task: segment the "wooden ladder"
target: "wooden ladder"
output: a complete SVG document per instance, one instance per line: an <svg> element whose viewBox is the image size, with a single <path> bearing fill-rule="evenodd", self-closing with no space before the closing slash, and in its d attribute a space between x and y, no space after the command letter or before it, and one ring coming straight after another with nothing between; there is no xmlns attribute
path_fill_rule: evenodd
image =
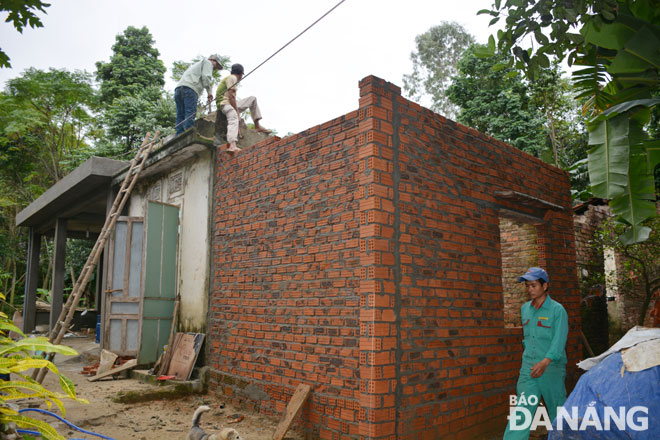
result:
<svg viewBox="0 0 660 440"><path fill-rule="evenodd" d="M134 187L159 134L158 130L150 142L150 132L146 135L136 155L131 161L128 170L98 238L68 298L61 311L56 324L49 334L49 341L56 345L60 343L68 330L74 315L76 307L91 276L99 261L102 252L128 199ZM42 383L49 369L44 367L33 372L32 378ZM46 357L52 363L55 353L48 353Z"/></svg>

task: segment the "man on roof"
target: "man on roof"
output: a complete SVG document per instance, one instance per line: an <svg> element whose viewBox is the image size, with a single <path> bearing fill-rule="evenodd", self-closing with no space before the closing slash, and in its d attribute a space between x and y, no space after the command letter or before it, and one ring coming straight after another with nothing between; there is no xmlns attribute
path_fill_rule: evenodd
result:
<svg viewBox="0 0 660 440"><path fill-rule="evenodd" d="M518 282L523 282L530 298L521 308L521 321L524 335L522 363L517 384L517 408L524 407L533 417L542 396L551 422L555 419L558 409L566 400L565 376L567 359L565 349L568 331L568 316L563 306L549 297L548 293L549 279L547 272L540 267L530 267L526 273L518 278ZM524 429L514 428L510 419L503 439L508 440L529 439L531 418ZM525 420L516 420L516 426L524 425ZM522 414L516 410L517 415Z"/></svg>
<svg viewBox="0 0 660 440"><path fill-rule="evenodd" d="M228 152L235 152L240 150L237 146L239 131L239 117L242 112L249 109L254 125L255 130L259 132L269 134L271 131L261 126L260 121L262 117L257 101L256 97L252 96L242 99L237 99L236 94L236 88L238 83L242 78L245 70L241 64L233 64L231 68L231 74L223 79L220 83L217 89L216 96L221 100L218 107L227 118L227 142L229 143Z"/></svg>
<svg viewBox="0 0 660 440"><path fill-rule="evenodd" d="M201 60L193 64L184 72L175 89L174 96L176 107L176 133L177 135L190 128L194 125L195 118L199 96L206 88L208 104L213 101L212 87L212 74L214 70L222 70L223 67L219 55L214 54L205 59Z"/></svg>

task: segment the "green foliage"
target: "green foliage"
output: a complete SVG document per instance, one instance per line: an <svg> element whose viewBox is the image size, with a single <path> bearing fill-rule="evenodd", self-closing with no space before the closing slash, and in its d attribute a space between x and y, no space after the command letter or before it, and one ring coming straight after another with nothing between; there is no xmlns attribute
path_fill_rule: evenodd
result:
<svg viewBox="0 0 660 440"><path fill-rule="evenodd" d="M21 76L8 81L5 94L0 95L0 161L4 161L3 166L10 166L12 177L18 180L20 175L28 174L22 183L33 183L46 187L60 179L77 164L67 163L73 155L89 148L86 138L87 128L93 119L92 110L96 108L97 101L95 93L91 85L91 79L87 73L53 69L46 71L30 68Z"/></svg>
<svg viewBox="0 0 660 440"><path fill-rule="evenodd" d="M403 76L404 89L411 99L419 101L423 95L429 95L432 101L431 109L453 119L459 111L458 107L447 98L447 90L451 83L451 78L458 74L458 63L464 51L476 41L458 22L444 22L415 37L416 49L410 55L413 65L413 74Z"/></svg>
<svg viewBox="0 0 660 440"><path fill-rule="evenodd" d="M100 82L101 98L103 109L105 134L99 136L96 143L96 155L125 158L134 154L147 132L153 132L159 128L164 136L173 131L176 117L176 112L172 97L163 92L165 66L159 58L159 51L153 46L154 41L147 27L139 29L132 26L116 37L116 43L112 46L113 54L108 63L97 62L97 78Z"/></svg>
<svg viewBox="0 0 660 440"><path fill-rule="evenodd" d="M543 116L530 97L530 89L520 76L516 75L512 69L506 68L496 71L492 68L497 65L503 66L508 57L477 58L474 46L465 52L458 64L458 75L454 77L452 83L447 89L449 100L460 109L457 120L462 123L510 144L521 150L525 151L538 157L545 146L545 135Z"/></svg>
<svg viewBox="0 0 660 440"><path fill-rule="evenodd" d="M11 22L14 27L18 32L22 33L24 27L28 26L34 28L43 27L41 20L34 12L39 11L45 13L45 9L51 5L40 0L24 0L20 1L14 0L0 0L0 11L8 13L5 22ZM8 55L0 48L0 68L5 67L11 67Z"/></svg>
<svg viewBox="0 0 660 440"><path fill-rule="evenodd" d="M128 96L137 96L145 89L154 87L159 88L164 85L164 74L166 69L159 57L159 51L153 46L154 40L147 27L137 28L130 26L123 33L116 36L116 42L112 47L113 53L108 64L100 61L96 63L97 70L96 79L100 82L101 102L107 105L112 104L115 99Z"/></svg>
<svg viewBox="0 0 660 440"><path fill-rule="evenodd" d="M70 399L84 403L89 403L84 399L78 398L72 381L61 374L53 363L41 357L29 353L33 351L40 351L56 353L68 356L78 354L75 350L65 346L51 344L46 337L28 338L22 333L4 313L0 313L0 374L13 374L19 379L7 381L0 379L0 424L7 425L12 422L20 427L28 429L37 429L45 439L65 440L62 436L46 423L32 418L20 415L12 401L28 398L43 400L49 409L54 404L64 415L66 411L62 399ZM31 378L26 372L34 368L47 368L58 376L62 393L50 391ZM20 339L15 341L6 335L10 330L20 335ZM4 300L4 295L0 293L0 300Z"/></svg>
<svg viewBox="0 0 660 440"><path fill-rule="evenodd" d="M615 280L620 293L634 297L643 303L637 321L638 325L643 325L653 294L660 286L660 217L654 217L643 222L643 227L648 231L648 235L644 241L632 243L624 237L627 232L624 225L619 222L609 220L605 221L601 229L597 232L593 244L596 250L602 253L603 249L610 248L614 250L617 255L623 257L623 266L625 270L617 272L619 279Z"/></svg>
<svg viewBox="0 0 660 440"><path fill-rule="evenodd" d="M159 129L163 137L174 131L176 115L176 110L172 96L166 94L161 96L159 90L152 88L135 96L126 96L115 99L111 105L106 108L106 121L110 138L114 140L115 147L119 147L118 142L123 146L117 149L118 152L131 152L138 148L147 132L153 132Z"/></svg>
<svg viewBox="0 0 660 440"><path fill-rule="evenodd" d="M586 158L588 145L585 121L573 96L573 90L569 79L563 77L563 73L558 63L553 63L549 68L542 71L536 76L535 80L529 82L530 96L534 104L543 115L546 135L546 155L545 160L562 169L568 169L577 161ZM585 185L577 180L571 183L584 190Z"/></svg>
<svg viewBox="0 0 660 440"><path fill-rule="evenodd" d="M572 75L584 113L592 118L589 122L590 144L594 146L589 152L589 173L594 192L611 196L611 206L619 221L628 227L622 238L630 243L642 241L648 236L648 229L642 226L644 221L655 215L655 194L649 185L660 162L658 151L658 133L649 122L658 109L660 86L660 0L532 0L524 2L516 0L496 0L492 10L479 11L492 15L495 21L505 17L505 28L498 32L498 48L502 51L511 51L515 58L509 64L533 78L549 65L549 58L568 59L569 64L583 66ZM537 43L528 48L522 47L529 36ZM484 55L495 55L494 40ZM615 168L611 169L614 161L620 161Z"/></svg>

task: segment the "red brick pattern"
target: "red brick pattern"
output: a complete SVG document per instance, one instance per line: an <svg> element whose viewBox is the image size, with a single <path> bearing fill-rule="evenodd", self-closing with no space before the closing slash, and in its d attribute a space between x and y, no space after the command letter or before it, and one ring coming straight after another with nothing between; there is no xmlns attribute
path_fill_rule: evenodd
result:
<svg viewBox="0 0 660 440"><path fill-rule="evenodd" d="M314 394L303 415L310 425L321 426L346 435L357 433L358 399L359 265L357 202L353 196L357 189L356 138L358 132L357 111L297 135L258 144L232 157L219 155L216 171L213 258L214 279L209 321L209 362L215 387L239 401L245 401L267 413L282 414L298 383L314 384ZM254 386L262 390L255 399Z"/></svg>
<svg viewBox="0 0 660 440"><path fill-rule="evenodd" d="M579 318L571 211L546 211L497 198L496 190L513 190L569 208L569 186L566 174L505 144L446 119L402 98L398 87L372 76L361 80L359 110L289 138L261 143L231 158L218 157L215 190L214 278L210 312L209 353L212 389L267 412L281 414L298 382L312 384L314 392L300 419L315 439L472 439L505 426L508 394L514 392L521 356L521 331L504 327L499 222L500 207L543 219L538 229L539 261L552 274L553 296L566 306L571 320L569 366L577 362Z"/></svg>

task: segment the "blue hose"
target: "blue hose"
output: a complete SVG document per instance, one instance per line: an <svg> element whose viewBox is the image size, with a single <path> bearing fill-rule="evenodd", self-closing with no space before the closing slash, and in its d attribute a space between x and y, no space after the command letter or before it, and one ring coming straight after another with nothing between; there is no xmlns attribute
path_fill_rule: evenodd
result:
<svg viewBox="0 0 660 440"><path fill-rule="evenodd" d="M34 436L41 436L41 433L37 431L25 430L21 429L17 429L16 432L20 434L26 434ZM77 439L73 438L75 439L68 439L71 440L87 440L85 439Z"/></svg>
<svg viewBox="0 0 660 440"><path fill-rule="evenodd" d="M83 433L99 437L108 440L116 440L112 438L101 434L100 434L85 430L75 425L59 416L58 415L46 410L35 408L26 408L19 410L19 414L20 413L31 411L42 413L56 418L70 427L74 429ZM24 430L18 430L19 433L23 433L27 434L40 436L41 434L39 432ZM69 439L72 440L80 440L78 439Z"/></svg>

